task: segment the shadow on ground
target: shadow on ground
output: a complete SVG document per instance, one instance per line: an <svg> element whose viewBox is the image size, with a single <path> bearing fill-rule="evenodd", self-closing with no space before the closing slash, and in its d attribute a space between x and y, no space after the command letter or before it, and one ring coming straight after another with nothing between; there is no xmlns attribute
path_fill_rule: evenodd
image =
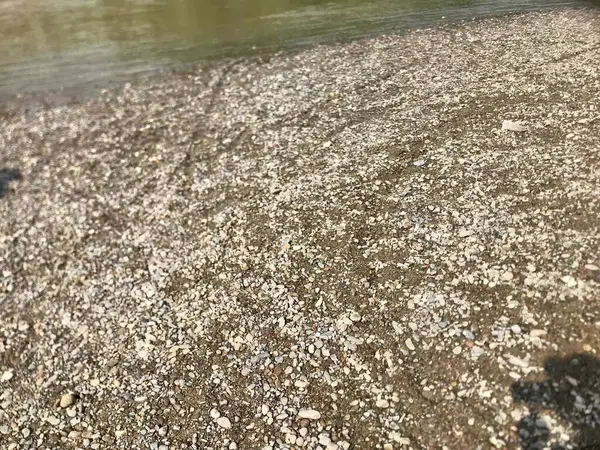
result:
<svg viewBox="0 0 600 450"><path fill-rule="evenodd" d="M12 181L23 179L21 173L18 169L0 169L0 197L3 197L6 192L8 188L8 184Z"/></svg>
<svg viewBox="0 0 600 450"><path fill-rule="evenodd" d="M600 450L600 360L589 354L573 354L568 356L547 359L545 366L545 380L538 382L521 382L513 384L512 393L516 401L529 406L531 413L519 423L519 436L523 450L541 450L547 447L550 435L550 427L542 417L541 410L550 410L571 423L575 433L568 444L551 446L553 450L575 449L582 450Z"/></svg>

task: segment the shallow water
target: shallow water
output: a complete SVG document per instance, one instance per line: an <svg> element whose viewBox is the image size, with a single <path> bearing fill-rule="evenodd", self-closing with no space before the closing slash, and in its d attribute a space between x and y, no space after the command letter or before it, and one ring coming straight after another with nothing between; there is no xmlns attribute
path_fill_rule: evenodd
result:
<svg viewBox="0 0 600 450"><path fill-rule="evenodd" d="M264 52L385 33L452 20L522 11L582 5L582 1L566 0L336 0L331 1L311 0L0 0L0 94L13 94L19 92L35 92L60 87L73 88L132 78L135 74L144 73L182 63L196 62L211 58Z"/></svg>

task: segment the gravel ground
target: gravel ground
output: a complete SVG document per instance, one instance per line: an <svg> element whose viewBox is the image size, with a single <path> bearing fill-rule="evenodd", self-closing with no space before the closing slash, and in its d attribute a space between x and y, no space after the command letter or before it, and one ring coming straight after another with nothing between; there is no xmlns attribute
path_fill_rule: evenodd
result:
<svg viewBox="0 0 600 450"><path fill-rule="evenodd" d="M6 177L0 208L0 445L1 449L53 448L160 449L395 449L582 448L600 442L600 206L600 13L588 10L573 10L489 19L274 56L262 61L239 61L106 92L82 103L3 117L0 132L1 165L23 175Z"/></svg>

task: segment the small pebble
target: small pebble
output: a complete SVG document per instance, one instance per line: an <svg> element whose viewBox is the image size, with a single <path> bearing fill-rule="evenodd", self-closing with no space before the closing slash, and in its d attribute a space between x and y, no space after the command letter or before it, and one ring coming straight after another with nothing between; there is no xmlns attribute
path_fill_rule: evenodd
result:
<svg viewBox="0 0 600 450"><path fill-rule="evenodd" d="M73 394L69 393L61 396L59 406L60 404L60 407L65 409L68 408L74 404L76 400L76 396Z"/></svg>
<svg viewBox="0 0 600 450"><path fill-rule="evenodd" d="M219 417L216 421L217 425L218 425L222 428L226 429L230 429L232 426L231 422L230 421L227 417Z"/></svg>
<svg viewBox="0 0 600 450"><path fill-rule="evenodd" d="M312 409L304 409L299 411L298 416L300 418L311 420L317 420L321 418L321 414L317 411Z"/></svg>
<svg viewBox="0 0 600 450"><path fill-rule="evenodd" d="M379 399L376 401L376 405L379 409L380 408L384 409L389 407L389 401L385 399Z"/></svg>

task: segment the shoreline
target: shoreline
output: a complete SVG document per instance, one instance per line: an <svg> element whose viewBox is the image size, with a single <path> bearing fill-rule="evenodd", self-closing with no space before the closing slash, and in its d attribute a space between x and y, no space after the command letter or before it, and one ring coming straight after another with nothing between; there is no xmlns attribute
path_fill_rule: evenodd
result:
<svg viewBox="0 0 600 450"><path fill-rule="evenodd" d="M600 391L600 154L600 11L577 9L486 19L327 46L163 78L144 85L133 83L80 102L0 117L0 168L19 169L23 179L5 177L0 213L0 438L13 448L33 447L38 440L53 448L287 450L410 449L529 448L535 442L572 449L599 443Z"/></svg>
<svg viewBox="0 0 600 450"><path fill-rule="evenodd" d="M216 57L192 63L180 63L139 74L127 80L108 79L101 82L85 86L64 87L58 86L52 89L7 93L0 95L0 115L14 115L32 110L40 110L68 105L78 105L107 94L116 95L126 86L138 87L147 84L157 84L169 78L176 78L197 75L203 72L220 69L231 64L247 64L252 65L275 58L291 58L315 48L323 48L344 46L364 42L366 46L371 41L379 38L392 37L400 37L408 33L423 31L431 32L449 30L466 26L482 21L508 20L513 17L531 14L538 14L568 12L595 12L595 8L591 6L570 7L566 6L561 8L545 9L534 11L503 13L496 15L483 16L436 24L427 27L411 28L387 34L315 44L243 56L236 56Z"/></svg>

